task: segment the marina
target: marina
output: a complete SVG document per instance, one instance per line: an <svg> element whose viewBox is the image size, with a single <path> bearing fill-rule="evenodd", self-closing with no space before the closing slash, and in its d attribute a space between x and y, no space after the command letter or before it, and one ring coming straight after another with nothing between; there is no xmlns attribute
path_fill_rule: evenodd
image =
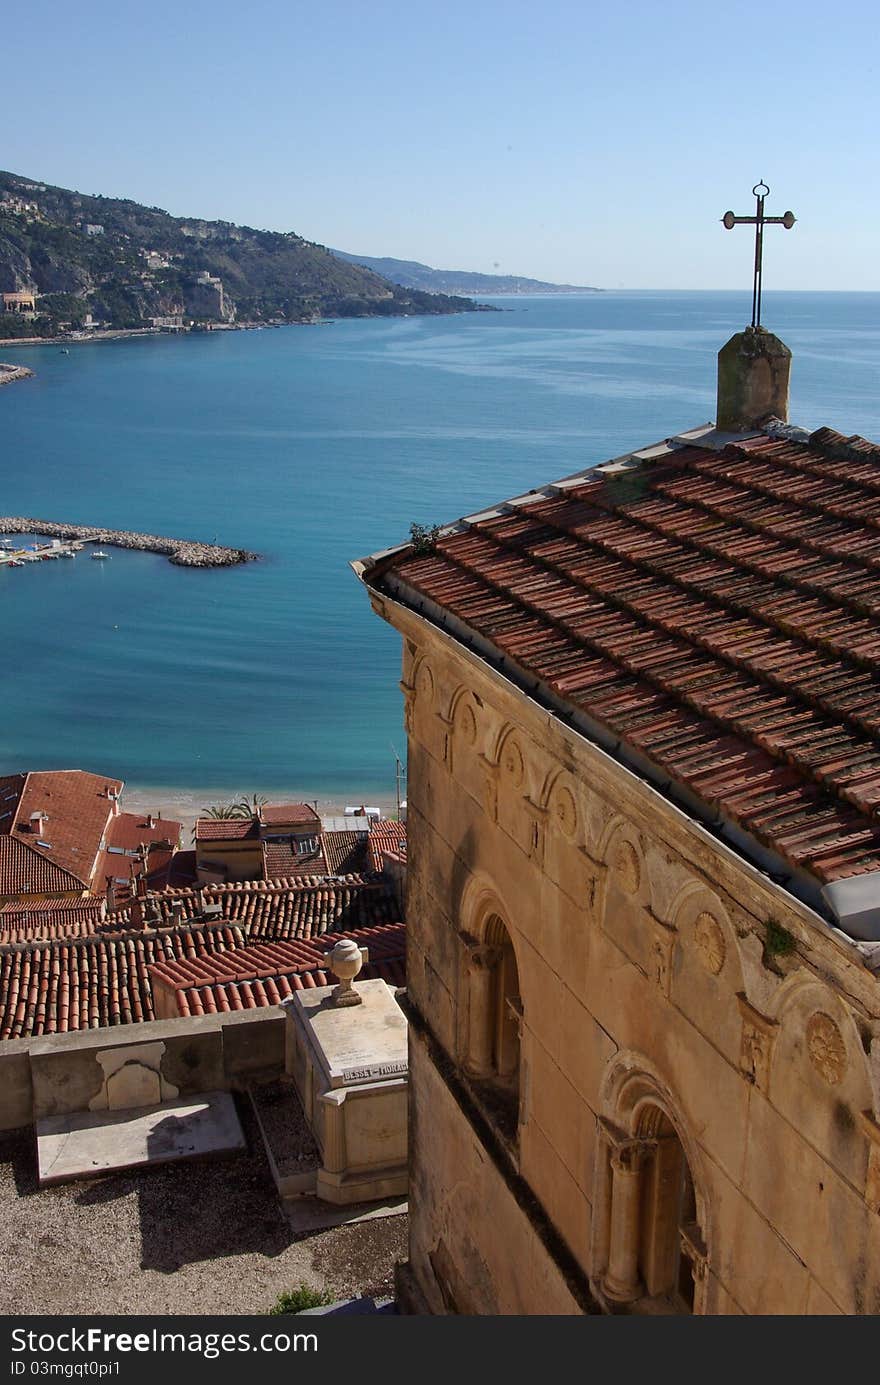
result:
<svg viewBox="0 0 880 1385"><path fill-rule="evenodd" d="M79 525L74 525L25 517L0 517L0 530L6 535L36 534L51 537L52 543L21 551L13 555L24 560L73 556L87 542L166 555L174 565L188 567L226 567L257 560L259 555L244 549L234 548L199 541L165 537L157 535ZM0 542L0 563L13 541L7 538Z"/></svg>

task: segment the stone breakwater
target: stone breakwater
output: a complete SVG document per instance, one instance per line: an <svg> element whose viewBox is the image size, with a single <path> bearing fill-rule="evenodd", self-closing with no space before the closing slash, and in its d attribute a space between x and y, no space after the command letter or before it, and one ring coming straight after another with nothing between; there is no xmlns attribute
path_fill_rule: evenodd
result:
<svg viewBox="0 0 880 1385"><path fill-rule="evenodd" d="M0 362L0 385L11 383L14 381L32 377L34 372L27 367L17 366L7 363Z"/></svg>
<svg viewBox="0 0 880 1385"><path fill-rule="evenodd" d="M191 567L218 567L235 565L258 559L258 554L242 549L155 535L80 525L74 525L23 517L0 517L0 533L11 534L31 533L66 540L94 541L100 544L166 555L173 564Z"/></svg>

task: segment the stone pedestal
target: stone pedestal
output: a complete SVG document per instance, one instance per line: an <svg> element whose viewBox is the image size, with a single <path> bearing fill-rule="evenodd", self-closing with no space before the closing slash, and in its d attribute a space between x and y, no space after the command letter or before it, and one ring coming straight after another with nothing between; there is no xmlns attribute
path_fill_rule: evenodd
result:
<svg viewBox="0 0 880 1385"><path fill-rule="evenodd" d="M286 1016L286 1069L294 1080L321 1156L316 1192L328 1202L344 1204L402 1195L407 1191L407 1112L408 1068L406 1020L389 987L382 979L353 983L362 1003L340 1007L334 1003L334 987L298 992L284 1004Z"/></svg>

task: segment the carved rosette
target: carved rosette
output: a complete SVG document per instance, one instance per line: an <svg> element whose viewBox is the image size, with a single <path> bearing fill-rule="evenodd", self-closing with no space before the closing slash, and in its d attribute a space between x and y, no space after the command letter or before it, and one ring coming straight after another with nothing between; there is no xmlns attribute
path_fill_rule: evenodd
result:
<svg viewBox="0 0 880 1385"><path fill-rule="evenodd" d="M641 883L641 865L638 852L631 842L627 840L620 840L616 847L613 859L613 870L621 888L629 895L636 895L639 891Z"/></svg>
<svg viewBox="0 0 880 1385"><path fill-rule="evenodd" d="M811 1064L827 1084L836 1085L843 1079L847 1065L846 1046L839 1029L832 1017L823 1012L816 1012L809 1019L806 1026L806 1037L807 1051Z"/></svg>
<svg viewBox="0 0 880 1385"><path fill-rule="evenodd" d="M722 970L726 955L726 947L723 932L716 919L709 912L701 912L695 921L694 939L697 956L702 965L710 975L717 976Z"/></svg>
<svg viewBox="0 0 880 1385"><path fill-rule="evenodd" d="M516 790L521 788L524 780L525 767L522 752L517 741L512 737L507 737L501 750L500 763L501 770L504 776Z"/></svg>
<svg viewBox="0 0 880 1385"><path fill-rule="evenodd" d="M576 803L572 793L566 786L561 786L554 791L551 799L550 812L562 835L568 840L572 840L576 836L578 828L578 815Z"/></svg>

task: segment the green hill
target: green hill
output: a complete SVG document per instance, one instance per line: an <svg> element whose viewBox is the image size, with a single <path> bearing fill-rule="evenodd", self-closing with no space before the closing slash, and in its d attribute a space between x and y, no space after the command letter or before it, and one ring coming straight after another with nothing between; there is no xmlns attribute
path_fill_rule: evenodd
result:
<svg viewBox="0 0 880 1385"><path fill-rule="evenodd" d="M0 172L0 292L34 291L37 319L8 311L0 312L0 336L50 335L66 324L79 328L88 316L110 328L148 327L155 318L183 319L185 323L298 322L321 318L450 313L476 310L469 298L431 294L393 284L371 270L341 261L326 249L295 234L263 231L226 222L176 217L129 200L87 195L37 182L16 174Z"/></svg>

